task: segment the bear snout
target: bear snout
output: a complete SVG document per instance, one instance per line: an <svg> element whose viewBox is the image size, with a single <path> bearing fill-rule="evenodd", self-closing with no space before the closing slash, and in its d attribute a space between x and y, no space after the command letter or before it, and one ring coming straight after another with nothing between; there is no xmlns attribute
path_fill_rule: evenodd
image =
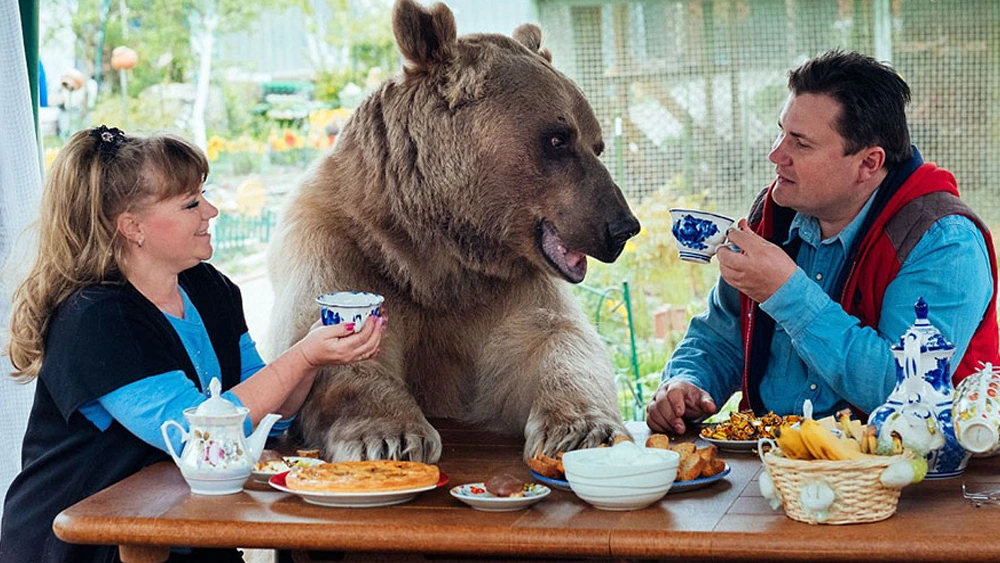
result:
<svg viewBox="0 0 1000 563"><path fill-rule="evenodd" d="M627 240L638 234L641 228L639 221L630 214L609 223L608 226L608 234L613 246L623 246Z"/></svg>
<svg viewBox="0 0 1000 563"><path fill-rule="evenodd" d="M606 262L612 262L617 259L623 250L625 245L628 240L640 232L641 227L639 221L632 214L627 214L607 224L607 245L608 253L606 257L597 257Z"/></svg>

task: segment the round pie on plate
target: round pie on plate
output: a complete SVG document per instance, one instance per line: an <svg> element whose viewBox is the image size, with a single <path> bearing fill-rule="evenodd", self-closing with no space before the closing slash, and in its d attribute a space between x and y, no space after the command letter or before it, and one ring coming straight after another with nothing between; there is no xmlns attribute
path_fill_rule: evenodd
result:
<svg viewBox="0 0 1000 563"><path fill-rule="evenodd" d="M319 465L295 468L286 476L286 484L289 489L295 490L319 492L373 492L411 489L436 485L440 476L438 466L416 462L385 460L377 461L355 461L324 463Z"/></svg>

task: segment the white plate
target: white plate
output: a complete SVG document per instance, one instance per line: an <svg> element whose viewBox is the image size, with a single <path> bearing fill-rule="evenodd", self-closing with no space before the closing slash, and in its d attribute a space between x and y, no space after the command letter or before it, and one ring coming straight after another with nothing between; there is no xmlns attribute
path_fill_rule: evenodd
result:
<svg viewBox="0 0 1000 563"><path fill-rule="evenodd" d="M419 493L445 485L450 478L441 471L438 483L423 487L393 491L348 493L303 491L289 489L286 485L285 478L289 472L285 472L271 477L268 482L275 489L301 497L305 501L316 505L332 507L350 507L354 508L387 506L404 503L412 499Z"/></svg>
<svg viewBox="0 0 1000 563"><path fill-rule="evenodd" d="M696 479L685 481L675 481L672 485L668 493L679 493L703 488L724 478L730 473L731 469L727 462L723 471L713 476L707 477L701 477Z"/></svg>
<svg viewBox="0 0 1000 563"><path fill-rule="evenodd" d="M503 512L523 509L539 501L550 494L551 490L547 486L529 482L521 497L497 497L487 491L483 482L455 486L449 491L452 496L477 510L495 512Z"/></svg>
<svg viewBox="0 0 1000 563"><path fill-rule="evenodd" d="M532 478L554 489L563 491L572 492L572 490L567 480L554 479L546 477L532 470L531 469L530 474Z"/></svg>
<svg viewBox="0 0 1000 563"><path fill-rule="evenodd" d="M700 438L716 446L720 451L735 452L752 452L757 446L757 440L727 440L711 438L700 436Z"/></svg>
<svg viewBox="0 0 1000 563"><path fill-rule="evenodd" d="M284 456L283 459L288 468L280 471L264 471L253 469L251 475L254 480L263 483L267 483L271 477L289 470L294 467L301 466L309 466L318 465L324 463L323 459L294 456Z"/></svg>

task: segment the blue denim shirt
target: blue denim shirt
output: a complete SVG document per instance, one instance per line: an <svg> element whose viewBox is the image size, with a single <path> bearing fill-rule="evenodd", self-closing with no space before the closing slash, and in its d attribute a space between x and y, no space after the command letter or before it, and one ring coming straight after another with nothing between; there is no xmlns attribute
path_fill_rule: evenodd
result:
<svg viewBox="0 0 1000 563"><path fill-rule="evenodd" d="M872 197L856 218L837 235L822 241L819 223L816 218L797 213L790 226L789 239L801 238L795 273L760 307L776 321L768 365L759 390L764 407L779 414L801 414L804 399L810 399L819 418L852 404L867 412L882 404L895 386L895 363L890 348L915 320L914 303L923 295L930 307L929 319L956 348L952 361L954 367L962 357L992 297L992 281L989 258L982 234L970 220L961 216L945 216L932 225L911 252L886 290L877 331L860 325L858 318L848 315L830 294L871 201ZM687 380L710 393L718 406L741 387L744 358L741 340L738 292L720 277L708 296L708 311L692 319L687 333L663 371L663 379Z"/></svg>

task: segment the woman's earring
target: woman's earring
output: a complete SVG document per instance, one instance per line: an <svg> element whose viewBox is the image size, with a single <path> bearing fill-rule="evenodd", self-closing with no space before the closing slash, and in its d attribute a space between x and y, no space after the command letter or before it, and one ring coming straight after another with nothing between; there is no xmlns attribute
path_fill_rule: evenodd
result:
<svg viewBox="0 0 1000 563"><path fill-rule="evenodd" d="M142 248L144 244L144 239L142 238L140 238L136 240L138 247Z"/></svg>

